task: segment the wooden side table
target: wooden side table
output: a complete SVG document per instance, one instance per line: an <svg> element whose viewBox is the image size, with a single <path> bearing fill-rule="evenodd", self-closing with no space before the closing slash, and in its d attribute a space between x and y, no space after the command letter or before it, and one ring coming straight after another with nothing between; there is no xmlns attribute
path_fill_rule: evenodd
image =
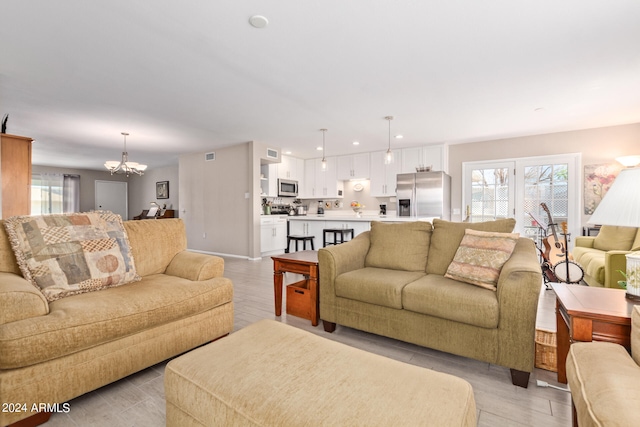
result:
<svg viewBox="0 0 640 427"><path fill-rule="evenodd" d="M558 382L567 384L566 373L566 361L570 344L574 342L602 341L620 344L630 351L631 312L635 304L625 298L625 290L558 283L550 283L556 295L557 356Z"/></svg>
<svg viewBox="0 0 640 427"><path fill-rule="evenodd" d="M272 257L274 264L274 282L275 316L281 316L282 310L283 272L291 272L301 274L305 276L305 280L295 284L299 292L303 288L308 291L308 297L301 299L302 304L308 305L301 310L308 314L313 326L317 326L319 321L318 279L318 252L313 250L309 250L275 256Z"/></svg>

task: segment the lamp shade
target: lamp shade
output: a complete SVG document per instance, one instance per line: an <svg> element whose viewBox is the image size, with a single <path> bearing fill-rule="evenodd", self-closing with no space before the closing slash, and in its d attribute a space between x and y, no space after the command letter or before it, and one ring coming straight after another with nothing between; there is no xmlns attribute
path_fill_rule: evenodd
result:
<svg viewBox="0 0 640 427"><path fill-rule="evenodd" d="M618 176L591 217L589 222L593 224L635 227L640 227L640 167L634 168L623 169Z"/></svg>

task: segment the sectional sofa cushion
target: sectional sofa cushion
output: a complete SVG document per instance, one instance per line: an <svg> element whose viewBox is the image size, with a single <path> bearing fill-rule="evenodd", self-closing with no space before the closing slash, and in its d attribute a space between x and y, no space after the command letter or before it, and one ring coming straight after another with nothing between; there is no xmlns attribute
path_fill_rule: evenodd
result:
<svg viewBox="0 0 640 427"><path fill-rule="evenodd" d="M93 293L87 293L49 303L50 314L13 322L12 327L0 329L0 369L12 369L33 365L81 351L194 315L231 302L233 295L232 281L224 277L196 282L163 274L144 276L142 281L99 291L99 298Z"/></svg>
<svg viewBox="0 0 640 427"><path fill-rule="evenodd" d="M445 277L471 284L495 291L497 283L502 267L511 256L519 237L519 233L504 233L486 232L467 229L453 260L447 270Z"/></svg>
<svg viewBox="0 0 640 427"><path fill-rule="evenodd" d="M510 218L508 219L499 219L494 221L475 223L459 223L436 219L433 220L433 230L427 263L426 272L430 274L437 274L443 276L451 263L467 229L492 232L511 233L516 223L515 219Z"/></svg>
<svg viewBox="0 0 640 427"><path fill-rule="evenodd" d="M402 290L407 284L416 280L425 275L425 272L417 272L365 267L366 268L351 271L338 276L335 281L335 291L337 296L354 300L397 309L402 309Z"/></svg>
<svg viewBox="0 0 640 427"><path fill-rule="evenodd" d="M605 251L614 250L620 250L627 251L631 249L637 234L638 229L634 227L611 226L603 225L600 230L594 241L593 248Z"/></svg>
<svg viewBox="0 0 640 427"><path fill-rule="evenodd" d="M432 227L431 222L413 222L389 224L376 221L372 221L371 225L370 238L371 244L365 260L365 266L370 267L409 271L425 271L429 250Z"/></svg>
<svg viewBox="0 0 640 427"><path fill-rule="evenodd" d="M405 310L485 328L497 328L499 321L499 304L496 292L436 275L427 275L406 285L402 293L402 303Z"/></svg>
<svg viewBox="0 0 640 427"><path fill-rule="evenodd" d="M107 211L96 212L34 216L18 216L7 219L5 225L10 242L23 276L41 290L46 299L51 302L68 296L120 285L139 280L141 276L137 274L127 235L120 216Z"/></svg>

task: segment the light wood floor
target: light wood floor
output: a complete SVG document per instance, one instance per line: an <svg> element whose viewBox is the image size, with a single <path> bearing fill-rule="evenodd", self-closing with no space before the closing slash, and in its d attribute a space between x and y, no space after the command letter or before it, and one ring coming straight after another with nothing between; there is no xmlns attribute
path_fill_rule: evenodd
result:
<svg viewBox="0 0 640 427"><path fill-rule="evenodd" d="M226 258L225 275L234 281L235 321L234 330L240 329L258 320L266 318L275 319L316 334L355 347L408 363L451 374L465 379L472 384L477 405L479 426L571 426L570 394L551 388L536 387L536 379L558 386L555 373L538 369L532 374L529 387L525 389L511 385L508 369L339 326L333 334L325 333L321 325L313 328L309 321L284 314L279 318L275 317L273 303L273 264L270 258L254 261ZM69 414L53 414L46 426L89 426L93 427L136 426L165 426L165 409L163 381L164 362L71 401ZM542 288L538 314L538 327L549 330L555 330L554 310L555 298L552 290ZM291 283L300 278L288 273L285 283Z"/></svg>

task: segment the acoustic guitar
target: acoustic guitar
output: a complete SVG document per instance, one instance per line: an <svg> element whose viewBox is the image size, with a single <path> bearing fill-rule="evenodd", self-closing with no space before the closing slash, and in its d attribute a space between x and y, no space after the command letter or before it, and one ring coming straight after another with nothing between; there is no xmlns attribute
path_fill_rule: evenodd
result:
<svg viewBox="0 0 640 427"><path fill-rule="evenodd" d="M553 265L565 258L565 248L562 242L559 240L556 228L557 225L554 222L549 209L545 203L541 203L541 206L548 216L548 226L551 232L547 237L543 239L543 243L545 250L542 257Z"/></svg>

